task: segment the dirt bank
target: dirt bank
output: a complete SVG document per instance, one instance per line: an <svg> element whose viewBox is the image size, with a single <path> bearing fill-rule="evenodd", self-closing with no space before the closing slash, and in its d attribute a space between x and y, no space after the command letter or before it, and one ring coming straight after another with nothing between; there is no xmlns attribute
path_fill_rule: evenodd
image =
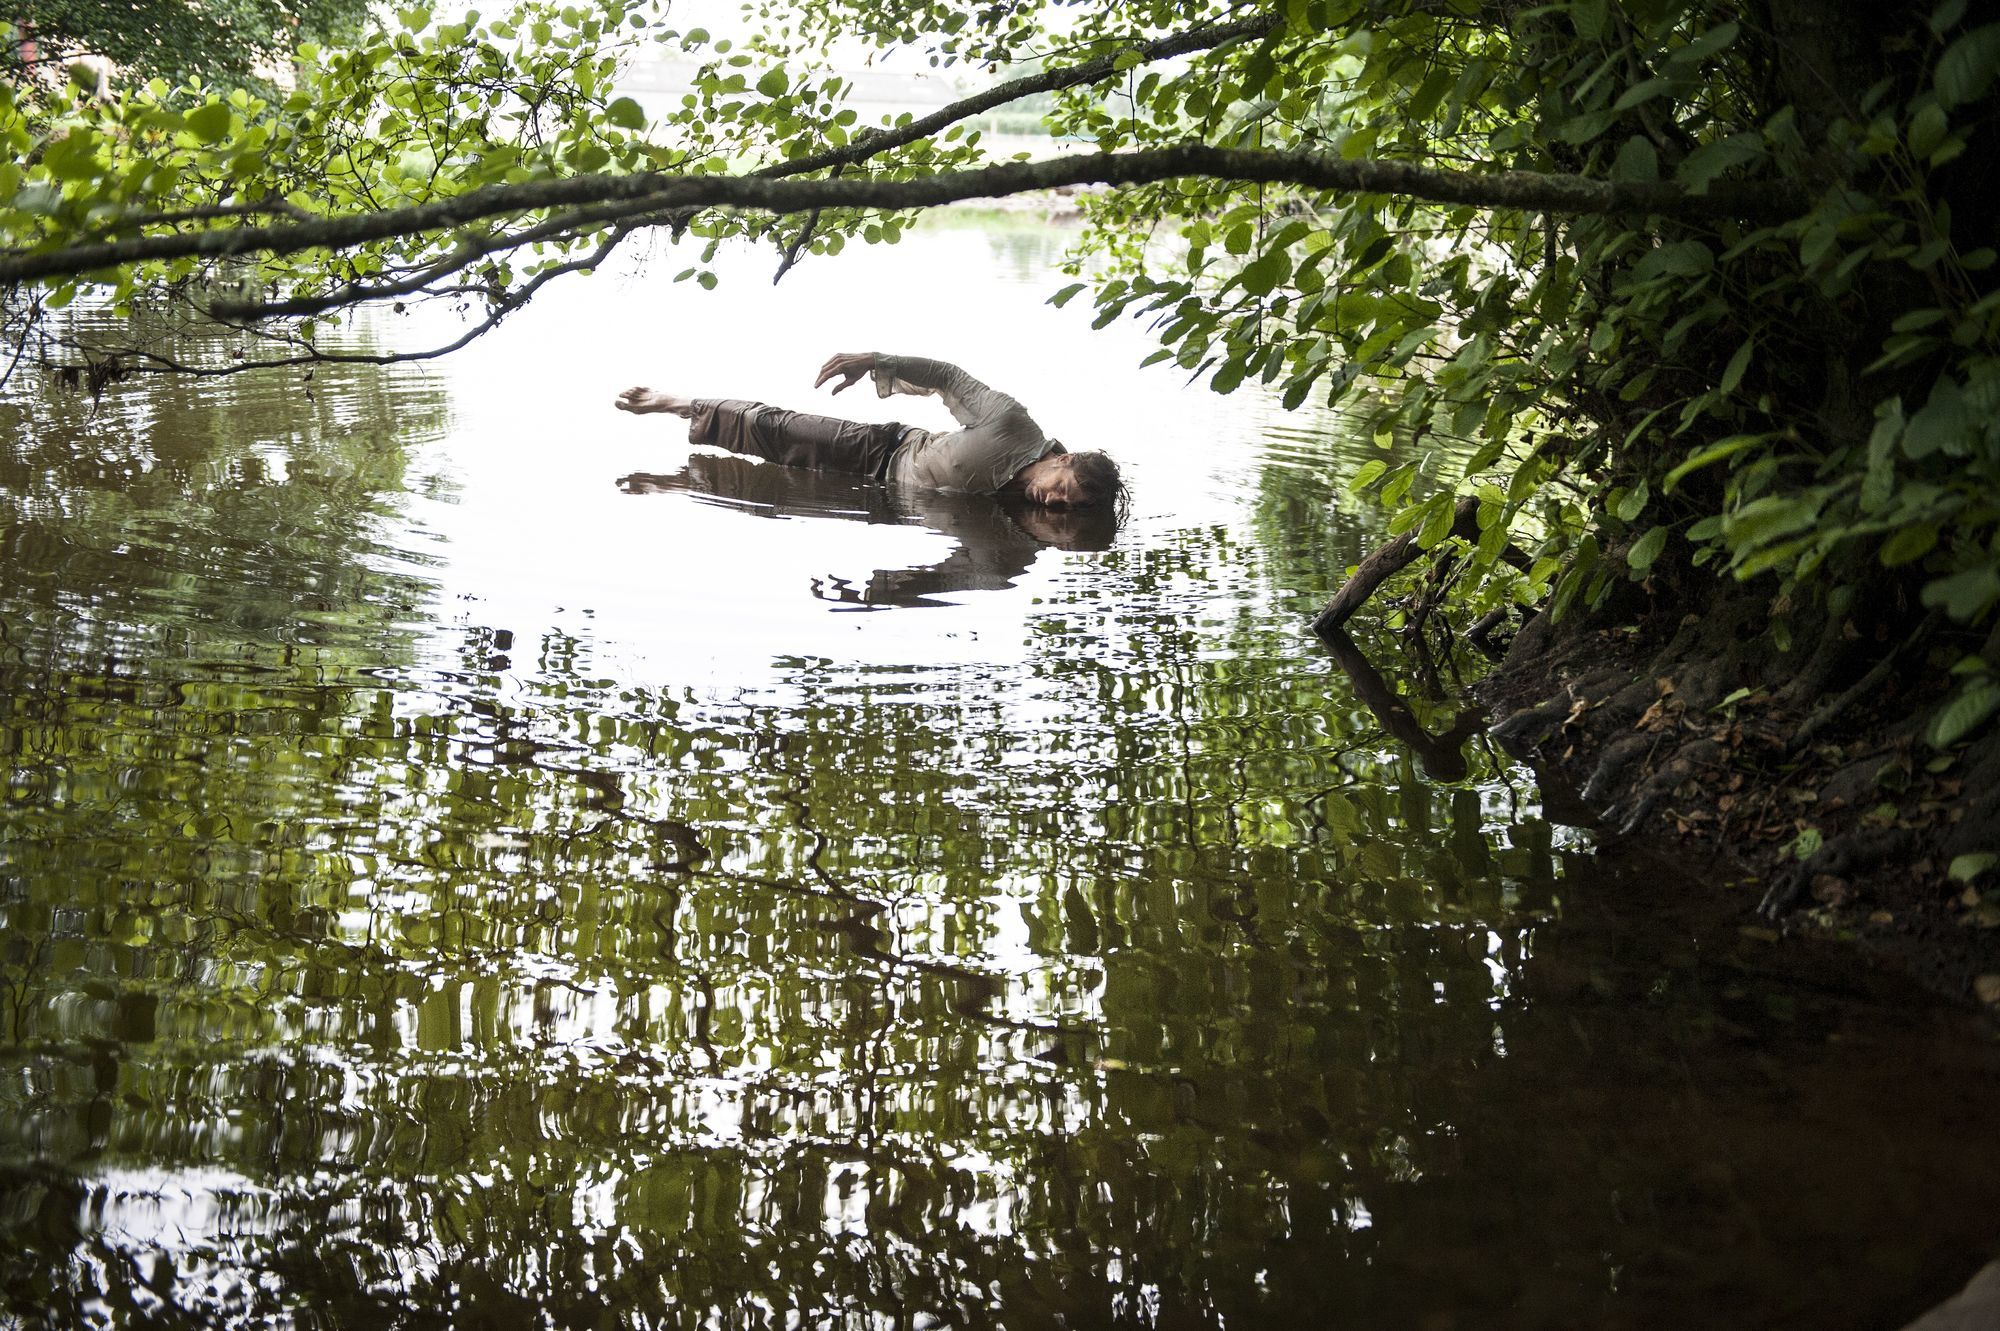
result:
<svg viewBox="0 0 2000 1331"><path fill-rule="evenodd" d="M1689 584L1659 591L1634 586L1596 613L1553 625L1544 614L1527 621L1482 689L1497 737L1579 798L1611 838L1635 838L1669 849L1708 882L1746 930L1845 938L1946 995L2000 1007L2000 873L1990 869L1969 884L1947 874L1958 857L1992 851L2000 840L2000 737L1991 726L1970 744L1941 752L1925 740L1925 721L1950 685L1936 654L1897 646L1926 641L1909 606L1896 596L1867 598L1840 616L1802 616L1754 584L1716 583L1691 597ZM1774 614L1798 621L1798 646L1782 654L1769 645Z"/></svg>

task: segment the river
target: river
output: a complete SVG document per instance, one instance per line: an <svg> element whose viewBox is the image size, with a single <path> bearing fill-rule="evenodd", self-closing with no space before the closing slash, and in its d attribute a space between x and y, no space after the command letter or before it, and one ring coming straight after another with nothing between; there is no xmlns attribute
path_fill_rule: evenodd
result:
<svg viewBox="0 0 2000 1331"><path fill-rule="evenodd" d="M438 363L114 384L98 403L23 372L0 402L0 1300L14 1326L813 1326L1894 1327L1957 1287L1994 1242L1996 1060L1971 1020L1837 954L1693 921L1676 909L1678 865L1603 856L1546 808L1533 775L1475 736L1415 752L1385 729L1305 621L1382 530L1338 478L1380 451L1331 412L1286 413L1253 386L1223 398L1144 357L1145 330L1046 305L1065 232L1038 219L962 217L771 280L768 257L725 254L715 292L669 280L684 261L661 251L555 288L501 331ZM833 350L940 355L1023 397L1051 434L1121 459L1133 494L1123 527L1032 529L999 508L691 455L678 422L610 409L630 384L814 407L813 372ZM1448 733L1465 706L1456 680L1411 681L1386 634L1362 642L1423 728ZM362 323L350 346L415 345L447 329L421 310ZM935 401L873 398L865 384L820 409L938 425Z"/></svg>

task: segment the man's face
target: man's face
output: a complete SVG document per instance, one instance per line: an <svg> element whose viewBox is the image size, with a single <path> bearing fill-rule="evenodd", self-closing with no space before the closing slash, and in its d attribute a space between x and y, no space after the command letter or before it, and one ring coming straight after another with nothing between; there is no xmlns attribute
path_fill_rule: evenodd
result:
<svg viewBox="0 0 2000 1331"><path fill-rule="evenodd" d="M1069 508L1083 505L1086 499L1083 489L1074 476L1068 455L1058 455L1046 460L1043 466L1039 467L1025 488L1026 497L1037 504L1052 508Z"/></svg>

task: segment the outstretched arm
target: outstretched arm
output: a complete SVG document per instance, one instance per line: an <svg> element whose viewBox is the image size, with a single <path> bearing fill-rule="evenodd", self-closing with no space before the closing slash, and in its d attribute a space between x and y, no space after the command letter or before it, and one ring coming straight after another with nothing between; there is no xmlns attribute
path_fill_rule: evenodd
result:
<svg viewBox="0 0 2000 1331"><path fill-rule="evenodd" d="M994 422L1014 412L1026 418L1026 410L1015 398L991 387L954 365L940 360L875 353L838 353L821 368L816 387L836 378L842 381L832 390L837 394L872 372L880 397L894 394L939 395L958 423L968 428Z"/></svg>

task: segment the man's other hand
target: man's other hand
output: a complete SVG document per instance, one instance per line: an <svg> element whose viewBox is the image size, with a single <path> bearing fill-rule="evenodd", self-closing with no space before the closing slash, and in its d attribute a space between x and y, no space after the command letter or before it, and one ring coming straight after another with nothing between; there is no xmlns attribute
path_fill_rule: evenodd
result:
<svg viewBox="0 0 2000 1331"><path fill-rule="evenodd" d="M818 388L834 378L843 380L831 390L836 395L855 383L875 367L876 353L837 353L828 360L820 371L813 387Z"/></svg>

